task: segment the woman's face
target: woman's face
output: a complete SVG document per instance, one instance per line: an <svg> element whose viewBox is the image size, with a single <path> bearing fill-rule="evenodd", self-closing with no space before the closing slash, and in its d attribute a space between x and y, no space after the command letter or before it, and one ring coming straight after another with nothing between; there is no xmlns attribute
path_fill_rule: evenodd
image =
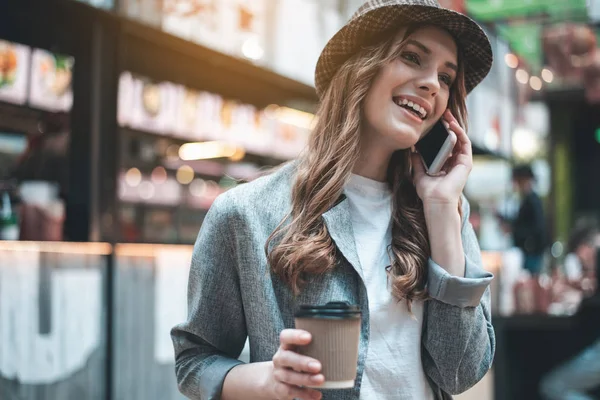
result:
<svg viewBox="0 0 600 400"><path fill-rule="evenodd" d="M451 89L457 75L457 46L450 34L443 30L435 27L424 27L413 32L407 39L405 46L400 50L398 45L402 42L405 32L401 31L397 34L391 51L397 54L393 61L383 67L374 80L367 94L364 105L364 115L363 144L370 150L380 149L377 153L382 156L381 152L391 153L397 150L411 148L439 120L447 108Z"/></svg>

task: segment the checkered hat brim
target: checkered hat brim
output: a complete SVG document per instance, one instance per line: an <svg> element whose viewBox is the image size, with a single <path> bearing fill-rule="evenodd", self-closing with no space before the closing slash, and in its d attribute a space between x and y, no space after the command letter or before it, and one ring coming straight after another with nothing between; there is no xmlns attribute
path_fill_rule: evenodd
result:
<svg viewBox="0 0 600 400"><path fill-rule="evenodd" d="M438 26L448 31L455 39L463 57L463 62L465 70L465 85L468 93L481 82L491 69L493 58L492 50L488 37L479 25L468 17L455 11L443 8L434 0L372 0L367 2L359 9L348 23L333 36L323 50L318 60L315 75L315 84L317 95L321 97L341 65L364 46L384 32L400 28L404 25L414 23Z"/></svg>

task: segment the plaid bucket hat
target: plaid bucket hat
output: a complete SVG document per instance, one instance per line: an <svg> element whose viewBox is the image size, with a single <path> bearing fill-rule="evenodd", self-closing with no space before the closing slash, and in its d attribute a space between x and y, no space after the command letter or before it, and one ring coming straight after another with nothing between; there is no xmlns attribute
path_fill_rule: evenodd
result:
<svg viewBox="0 0 600 400"><path fill-rule="evenodd" d="M433 25L447 30L455 39L463 57L463 63L465 71L465 86L468 93L482 81L491 69L493 58L492 50L488 37L480 26L467 16L449 9L442 8L436 0L369 0L361 6L347 24L343 27L329 40L318 59L315 75L315 84L317 95L321 97L341 65L364 46L369 44L386 32L392 32L408 24Z"/></svg>

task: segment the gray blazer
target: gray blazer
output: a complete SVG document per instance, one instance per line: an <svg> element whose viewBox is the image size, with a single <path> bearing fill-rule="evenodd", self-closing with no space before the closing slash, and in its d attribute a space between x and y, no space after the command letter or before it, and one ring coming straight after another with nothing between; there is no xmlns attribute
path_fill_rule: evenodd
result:
<svg viewBox="0 0 600 400"><path fill-rule="evenodd" d="M229 370L242 362L238 360L248 336L251 362L270 361L278 348L280 330L294 327L294 312L299 304L319 304L331 301L345 301L360 305L363 314L357 379L354 389L324 391L323 399L358 399L369 340L369 313L366 289L353 235L348 205L344 197L322 216L340 254L340 267L321 276L312 277L306 290L296 297L285 284L270 272L264 249L267 238L290 209L290 196L295 164L288 164L272 174L235 188L218 197L205 218L193 252L188 291L188 319L171 330L176 356L176 373L180 391L191 399L219 399L224 379ZM464 199L462 237L466 261L465 277L450 276L442 267L429 260L428 290L433 299L426 302L422 339L422 365L438 399L452 398L447 394L458 394L468 389L481 379L491 366L495 348L494 330L491 324L489 284L493 276L482 268L480 251L474 231L468 221L469 204Z"/></svg>

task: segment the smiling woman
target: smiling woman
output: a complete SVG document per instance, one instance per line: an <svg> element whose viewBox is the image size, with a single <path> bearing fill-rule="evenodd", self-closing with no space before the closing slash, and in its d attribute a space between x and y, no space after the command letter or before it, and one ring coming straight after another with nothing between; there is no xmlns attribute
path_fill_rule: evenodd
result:
<svg viewBox="0 0 600 400"><path fill-rule="evenodd" d="M490 318L489 284L493 276L483 270L478 243L468 219L469 207L461 194L472 166L471 144L465 131L467 95L490 71L492 56L490 44L483 30L466 16L441 7L435 0L371 0L328 42L318 61L315 78L320 104L308 147L298 160L265 177L227 192L214 203L200 232L190 272L189 319L171 331L177 356L177 373L181 390L190 398L263 399L443 399L466 390L484 377L493 359L495 340ZM321 360L302 355L299 346L309 345L320 333L294 329L295 309L304 304L316 306L331 302L356 304L362 315L356 379L339 382L331 378ZM440 119L451 132L453 149L440 176L427 176L421 156L411 150ZM248 336L252 361L247 366L236 360ZM345 388L320 392L319 387Z"/></svg>
<svg viewBox="0 0 600 400"><path fill-rule="evenodd" d="M390 47L389 56L372 82L364 102L364 112L365 122L361 135L361 158L365 160L381 160L379 168L375 169L372 162L362 163L372 171L365 171L367 177L374 179L383 180L392 155L395 151L410 149L438 121L449 106L453 113L463 119L465 106L464 101L464 90L456 90L465 83L457 68L458 60L457 47L453 38L446 30L433 26L421 27L416 26L403 29L386 45ZM451 87L454 93L453 104L449 104L451 97Z"/></svg>

